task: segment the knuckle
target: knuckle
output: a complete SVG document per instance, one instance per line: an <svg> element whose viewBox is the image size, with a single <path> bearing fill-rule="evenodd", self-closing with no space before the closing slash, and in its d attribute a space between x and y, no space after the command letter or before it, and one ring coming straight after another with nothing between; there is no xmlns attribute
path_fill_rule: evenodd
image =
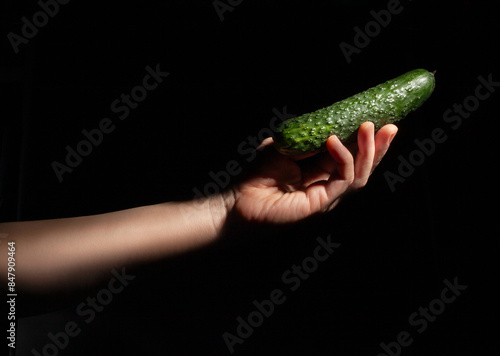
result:
<svg viewBox="0 0 500 356"><path fill-rule="evenodd" d="M351 177L347 177L346 180L346 185L348 186L352 186L356 183L356 179L355 181L354 176L349 176Z"/></svg>
<svg viewBox="0 0 500 356"><path fill-rule="evenodd" d="M359 190L366 186L368 179L357 179L353 181L351 185L351 189L355 190Z"/></svg>

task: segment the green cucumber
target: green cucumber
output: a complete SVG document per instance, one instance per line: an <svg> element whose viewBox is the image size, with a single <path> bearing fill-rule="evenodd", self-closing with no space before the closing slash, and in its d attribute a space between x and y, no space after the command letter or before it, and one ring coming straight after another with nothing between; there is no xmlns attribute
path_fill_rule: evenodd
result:
<svg viewBox="0 0 500 356"><path fill-rule="evenodd" d="M415 69L398 77L319 110L294 118L285 121L280 124L273 138L275 148L281 153L288 155L299 155L326 150L326 142L329 136L336 135L344 144L355 140L357 131L361 124L367 121L373 122L376 130L389 123L394 123L404 118L409 113L417 109L427 100L434 90L435 82L433 73L423 69Z"/></svg>

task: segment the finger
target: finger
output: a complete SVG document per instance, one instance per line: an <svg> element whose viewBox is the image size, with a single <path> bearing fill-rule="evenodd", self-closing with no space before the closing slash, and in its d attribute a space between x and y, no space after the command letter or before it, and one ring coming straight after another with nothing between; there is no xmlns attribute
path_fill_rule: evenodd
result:
<svg viewBox="0 0 500 356"><path fill-rule="evenodd" d="M397 125L389 124L384 126L376 133L375 138L375 154L372 168L372 172L376 168L388 150L391 143L396 134L397 134L398 130Z"/></svg>
<svg viewBox="0 0 500 356"><path fill-rule="evenodd" d="M330 172L328 180L323 180L317 181L308 186L305 191L311 207L311 211L328 211L338 204L339 197L346 192L349 186L352 182L354 178L354 158L350 152L341 142L336 136L330 136L327 141L327 147L330 158L334 161L337 168L333 174Z"/></svg>
<svg viewBox="0 0 500 356"><path fill-rule="evenodd" d="M264 148L273 144L274 142L273 138L271 137L266 137L257 148L257 150L260 150Z"/></svg>
<svg viewBox="0 0 500 356"><path fill-rule="evenodd" d="M358 133L358 153L357 153L354 165L355 176L354 181L351 187L353 189L359 189L365 186L372 171L375 154L375 143L374 132L375 130L373 122L365 122L360 126Z"/></svg>
<svg viewBox="0 0 500 356"><path fill-rule="evenodd" d="M327 196L330 202L338 197L345 192L345 191L354 180L354 158L350 152L341 142L337 136L330 136L327 141L327 148L330 154L336 162L337 169L336 173L331 175L326 186L326 190Z"/></svg>
<svg viewBox="0 0 500 356"><path fill-rule="evenodd" d="M327 182L331 176L336 170L336 162L328 151L326 152L322 152L315 156L310 159L298 163L301 167L303 171L303 187L305 188L311 184L322 180Z"/></svg>

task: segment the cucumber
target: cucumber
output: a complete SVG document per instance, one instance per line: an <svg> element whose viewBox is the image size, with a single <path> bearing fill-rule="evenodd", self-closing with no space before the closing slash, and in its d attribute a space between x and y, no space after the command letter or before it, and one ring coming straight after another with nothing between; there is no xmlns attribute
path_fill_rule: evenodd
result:
<svg viewBox="0 0 500 356"><path fill-rule="evenodd" d="M367 121L373 122L376 130L389 123L394 123L404 118L409 113L415 110L423 104L433 92L435 85L434 74L424 69L415 69L398 77L314 112L284 121L279 126L273 138L275 148L281 153L288 155L299 155L317 152L326 151L326 142L329 136L336 135L344 144L355 140L357 131L360 125Z"/></svg>

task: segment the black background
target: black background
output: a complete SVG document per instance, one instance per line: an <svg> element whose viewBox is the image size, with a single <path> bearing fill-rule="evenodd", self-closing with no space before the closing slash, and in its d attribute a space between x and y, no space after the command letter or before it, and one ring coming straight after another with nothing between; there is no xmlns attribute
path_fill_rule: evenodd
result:
<svg viewBox="0 0 500 356"><path fill-rule="evenodd" d="M1 44L2 202L0 209L4 221L42 219L94 214L167 201L193 198L193 187L203 188L211 179L207 172L223 170L228 160L236 160L250 170L254 167L236 150L240 143L269 125L275 108L297 115L315 110L418 67L436 71L436 91L422 107L401 123L391 149L364 189L326 216L279 228L231 226L222 242L203 250L127 271L137 278L87 326L75 312L75 306L107 284L74 296L28 298L18 305L18 313L28 316L51 311L45 318L20 320L18 355L48 343L47 332L60 332L68 321L75 320L83 329L60 354L75 355L126 355L229 354L221 335L225 332L236 333L238 315L244 318L253 310L252 301L268 299L272 289L283 289L288 299L241 345L235 345L235 355L297 354L374 355L381 353L380 342L393 342L401 331L408 331L415 341L401 352L406 355L490 355L498 353L496 230L496 131L498 91L485 101L455 130L443 120L443 113L474 93L480 75L499 81L497 13L484 1L458 1L450 2L402 1L403 10L348 64L338 45L342 42L354 44L354 26L362 28L373 19L369 11L386 9L387 1L244 1L220 19L211 1L175 1L151 2L125 1L89 2L71 1L16 54L6 37L9 32L20 33L23 15L29 18L41 7L35 2L8 1L1 3ZM103 117L112 117L117 128L60 184L50 166L53 161L64 162L66 144L74 147L83 138L80 130L96 128ZM399 156L407 158L416 147L414 140L429 138L435 128L443 128L448 138L392 193L383 172L398 173ZM284 272L310 255L317 244L316 237L329 235L342 246L293 292L280 278ZM142 82L147 66L157 66L171 75L121 122L110 110L110 103ZM408 323L408 316L441 295L444 279L469 286L421 335Z"/></svg>

